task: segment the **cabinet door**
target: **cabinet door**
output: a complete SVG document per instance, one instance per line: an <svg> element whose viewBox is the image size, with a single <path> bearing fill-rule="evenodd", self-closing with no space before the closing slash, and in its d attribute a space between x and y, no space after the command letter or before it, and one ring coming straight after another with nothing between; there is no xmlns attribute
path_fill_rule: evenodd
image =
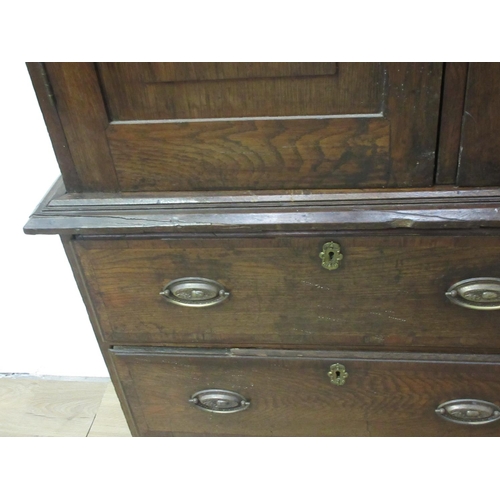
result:
<svg viewBox="0 0 500 500"><path fill-rule="evenodd" d="M251 190L424 187L433 184L442 68L439 63L54 63L45 65L54 94L58 113L74 163L77 182L65 178L68 190L147 191Z"/></svg>
<svg viewBox="0 0 500 500"><path fill-rule="evenodd" d="M469 63L469 69L463 122L460 159L458 173L458 186L500 186L500 63Z"/></svg>

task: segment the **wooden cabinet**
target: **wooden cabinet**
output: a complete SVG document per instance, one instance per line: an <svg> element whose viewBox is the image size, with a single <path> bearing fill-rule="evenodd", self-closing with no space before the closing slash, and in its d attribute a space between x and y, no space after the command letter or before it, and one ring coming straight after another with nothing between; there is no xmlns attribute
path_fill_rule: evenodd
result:
<svg viewBox="0 0 500 500"><path fill-rule="evenodd" d="M32 63L28 65L63 175L30 219L24 231L60 235L132 432L136 435L333 435L500 435L498 368L500 361L500 154L500 138L495 130L500 110L499 64L457 63Z"/></svg>
<svg viewBox="0 0 500 500"><path fill-rule="evenodd" d="M46 69L73 162L67 165L66 186L70 191L180 191L345 188L424 187L433 185L442 71L442 64L318 63L97 63L50 63Z"/></svg>

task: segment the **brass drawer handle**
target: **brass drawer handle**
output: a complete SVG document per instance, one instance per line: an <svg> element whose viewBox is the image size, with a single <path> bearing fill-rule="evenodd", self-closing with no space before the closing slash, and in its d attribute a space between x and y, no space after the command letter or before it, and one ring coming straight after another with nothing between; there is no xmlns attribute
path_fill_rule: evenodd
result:
<svg viewBox="0 0 500 500"><path fill-rule="evenodd" d="M233 413L245 410L250 406L250 402L238 393L219 389L211 389L200 391L192 395L189 402L202 410L214 413Z"/></svg>
<svg viewBox="0 0 500 500"><path fill-rule="evenodd" d="M219 304L228 298L230 294L222 285L215 281L202 278L195 278L191 277L174 280L167 284L160 293L167 301L173 304L190 307L207 307Z"/></svg>
<svg viewBox="0 0 500 500"><path fill-rule="evenodd" d="M324 244L322 250L322 251L319 255L322 261L322 265L325 269L330 270L334 270L338 268L340 264L340 262L343 258L343 254L341 253L341 249L339 244L332 241Z"/></svg>
<svg viewBox="0 0 500 500"><path fill-rule="evenodd" d="M479 310L495 310L500 309L500 279L496 278L482 277L464 280L456 283L449 288L445 295L453 303L462 307Z"/></svg>
<svg viewBox="0 0 500 500"><path fill-rule="evenodd" d="M496 405L490 402L479 400L467 399L461 400L454 400L443 403L435 410L436 414L444 419L454 423L470 425L477 425L491 423L500 420L500 408Z"/></svg>

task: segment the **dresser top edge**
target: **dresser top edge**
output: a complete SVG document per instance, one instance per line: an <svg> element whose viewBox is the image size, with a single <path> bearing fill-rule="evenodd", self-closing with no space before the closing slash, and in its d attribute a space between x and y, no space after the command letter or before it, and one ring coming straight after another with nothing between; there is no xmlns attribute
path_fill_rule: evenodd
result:
<svg viewBox="0 0 500 500"><path fill-rule="evenodd" d="M366 190L255 192L177 193L140 193L136 195L115 193L68 194L60 177L32 215L24 228L25 234L101 234L165 232L211 232L215 231L260 232L264 231L388 229L408 228L422 229L500 228L500 189L458 189L454 187L422 190Z"/></svg>

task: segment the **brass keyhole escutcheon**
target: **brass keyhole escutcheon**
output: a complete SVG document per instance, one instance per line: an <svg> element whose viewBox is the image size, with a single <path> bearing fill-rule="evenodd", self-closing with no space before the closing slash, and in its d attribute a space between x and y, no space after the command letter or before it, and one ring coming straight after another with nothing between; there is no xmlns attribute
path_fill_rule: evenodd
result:
<svg viewBox="0 0 500 500"><path fill-rule="evenodd" d="M324 244L322 251L319 255L322 261L322 265L325 269L330 270L334 270L338 268L341 260L343 259L343 255L339 244L332 241Z"/></svg>
<svg viewBox="0 0 500 500"><path fill-rule="evenodd" d="M330 366L330 371L327 373L332 383L339 386L344 385L347 377L348 377L348 373L347 373L344 365L337 363Z"/></svg>

